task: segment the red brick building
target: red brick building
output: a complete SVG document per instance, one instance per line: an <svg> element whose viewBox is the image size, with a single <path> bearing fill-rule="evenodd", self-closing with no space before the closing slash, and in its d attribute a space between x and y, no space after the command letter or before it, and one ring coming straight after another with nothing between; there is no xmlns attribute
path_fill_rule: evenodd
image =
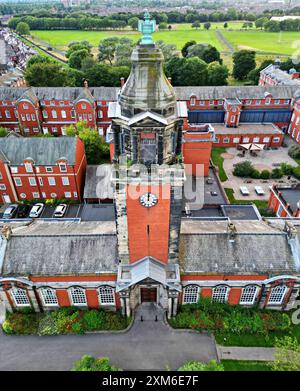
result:
<svg viewBox="0 0 300 391"><path fill-rule="evenodd" d="M274 211L278 217L300 217L300 186L290 187L280 187L275 185L270 188L270 195L268 203L268 207Z"/></svg>
<svg viewBox="0 0 300 391"><path fill-rule="evenodd" d="M81 200L82 196L86 166L86 160L83 142L78 137L52 138L31 138L15 137L14 135L0 139L0 196L1 202L6 203L14 202L23 200L61 198L76 200Z"/></svg>

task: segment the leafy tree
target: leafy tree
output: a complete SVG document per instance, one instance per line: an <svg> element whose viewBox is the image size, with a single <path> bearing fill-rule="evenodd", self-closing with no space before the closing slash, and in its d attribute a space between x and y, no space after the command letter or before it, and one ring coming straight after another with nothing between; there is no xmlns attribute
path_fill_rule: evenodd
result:
<svg viewBox="0 0 300 391"><path fill-rule="evenodd" d="M198 20L196 21L192 24L192 28L193 28L197 29L201 27L201 25L199 21Z"/></svg>
<svg viewBox="0 0 300 391"><path fill-rule="evenodd" d="M229 71L227 67L225 65L221 65L217 62L213 62L209 64L207 69L208 73L208 85L216 86L221 85L227 85L227 79L229 75Z"/></svg>
<svg viewBox="0 0 300 391"><path fill-rule="evenodd" d="M76 361L73 366L72 371L118 371L120 370L116 367L110 364L110 362L109 358L105 357L100 358L96 358L88 355L83 355L80 360Z"/></svg>
<svg viewBox="0 0 300 391"><path fill-rule="evenodd" d="M252 82L253 85L258 85L260 76L260 72L269 65L273 63L273 60L271 59L267 59L263 61L259 67L252 70L248 73L247 78L248 80Z"/></svg>
<svg viewBox="0 0 300 391"><path fill-rule="evenodd" d="M164 57L165 61L169 61L172 58L176 56L177 56L177 49L175 44L166 44L164 41L160 40L156 42L157 46L162 50Z"/></svg>
<svg viewBox="0 0 300 391"><path fill-rule="evenodd" d="M44 55L36 54L38 55L33 55L27 62L27 67L29 67L34 64L39 63L51 63L54 61L49 57Z"/></svg>
<svg viewBox="0 0 300 391"><path fill-rule="evenodd" d="M283 174L282 170L279 168L274 168L271 173L271 178L275 179L279 179L282 178Z"/></svg>
<svg viewBox="0 0 300 391"><path fill-rule="evenodd" d="M66 85L66 72L61 65L55 62L49 63L36 63L26 68L25 74L25 78L27 85L31 86L40 87L48 86L49 87L55 87L62 86Z"/></svg>
<svg viewBox="0 0 300 391"><path fill-rule="evenodd" d="M6 137L8 133L6 129L4 127L0 127L0 137Z"/></svg>
<svg viewBox="0 0 300 391"><path fill-rule="evenodd" d="M103 137L99 135L97 131L88 128L84 128L78 131L78 135L80 139L84 142L86 156L88 164L97 164L101 162L101 160L109 158L109 148L108 144L104 141Z"/></svg>
<svg viewBox="0 0 300 391"><path fill-rule="evenodd" d="M270 20L264 24L265 31L266 30L270 32L279 32L281 30L280 25L280 23L276 21L272 20Z"/></svg>
<svg viewBox="0 0 300 391"><path fill-rule="evenodd" d="M79 43L71 45L66 53L66 57L69 58L75 52L81 50L87 50L89 54L91 53L91 49L88 43L88 45L87 45L83 43Z"/></svg>
<svg viewBox="0 0 300 391"><path fill-rule="evenodd" d="M28 24L24 22L21 22L17 24L16 28L16 32L21 35L29 35L30 33L30 28Z"/></svg>
<svg viewBox="0 0 300 391"><path fill-rule="evenodd" d="M223 26L225 29L228 28L228 23L226 21Z"/></svg>
<svg viewBox="0 0 300 391"><path fill-rule="evenodd" d="M69 59L68 62L69 66L72 68L79 69L77 70L81 69L82 63L82 61L86 58L91 56L87 49L81 49L76 51L75 51L71 54Z"/></svg>
<svg viewBox="0 0 300 391"><path fill-rule="evenodd" d="M204 28L207 30L209 30L211 26L211 23L210 22L206 22L205 24L204 22Z"/></svg>
<svg viewBox="0 0 300 391"><path fill-rule="evenodd" d="M183 57L187 57L188 53L188 48L194 45L196 45L196 41L193 40L191 41L186 42L181 51Z"/></svg>
<svg viewBox="0 0 300 391"><path fill-rule="evenodd" d="M134 42L131 39L127 38L121 38L119 43L116 45L115 54L115 65L120 66L131 66L131 54L134 46Z"/></svg>
<svg viewBox="0 0 300 391"><path fill-rule="evenodd" d="M264 17L261 17L255 20L255 24L256 28L258 28L262 29L267 22L268 22L268 18Z"/></svg>
<svg viewBox="0 0 300 391"><path fill-rule="evenodd" d="M220 62L221 60L219 51L214 47L210 45L204 44L194 44L196 45L189 46L188 49L188 53L187 57L198 57L200 58L207 63L218 61Z"/></svg>
<svg viewBox="0 0 300 391"><path fill-rule="evenodd" d="M98 58L100 62L106 62L108 61L110 65L112 65L114 60L115 55L116 47L120 42L120 39L117 37L109 37L100 41L99 46L99 51Z"/></svg>
<svg viewBox="0 0 300 391"><path fill-rule="evenodd" d="M159 30L166 30L168 28L168 24L164 22L161 22L159 25Z"/></svg>
<svg viewBox="0 0 300 391"><path fill-rule="evenodd" d="M190 86L203 86L207 84L207 64L202 60L197 57L192 57L186 59L181 71L181 85Z"/></svg>
<svg viewBox="0 0 300 391"><path fill-rule="evenodd" d="M181 72L183 67L186 62L186 58L173 57L173 58L166 62L165 65L165 71L167 75L167 76L172 78L172 84L176 86L184 85L181 82L182 73Z"/></svg>
<svg viewBox="0 0 300 391"><path fill-rule="evenodd" d="M255 69L256 64L255 59L255 51L244 50L240 50L240 51L234 53L233 56L233 75L235 79L242 80L246 79L247 76L251 70Z"/></svg>
<svg viewBox="0 0 300 391"><path fill-rule="evenodd" d="M240 177L251 177L252 174L254 170L254 168L251 162L249 161L245 161L236 164L234 169L233 171L233 175Z"/></svg>
<svg viewBox="0 0 300 391"><path fill-rule="evenodd" d="M187 362L181 367L177 370L180 371L224 371L224 368L222 364L218 364L216 360L211 360L210 362L206 363L199 362L195 361L191 361Z"/></svg>
<svg viewBox="0 0 300 391"><path fill-rule="evenodd" d="M128 20L128 24L133 30L137 30L138 28L139 18L137 17L133 17Z"/></svg>
<svg viewBox="0 0 300 391"><path fill-rule="evenodd" d="M294 145L290 147L288 151L288 155L293 158L296 159L300 158L300 146L298 145Z"/></svg>
<svg viewBox="0 0 300 391"><path fill-rule="evenodd" d="M265 180L269 179L271 175L270 171L266 170L262 170L262 172L260 174L260 178Z"/></svg>
<svg viewBox="0 0 300 391"><path fill-rule="evenodd" d="M300 345L296 337L286 336L280 339L276 339L275 346L275 350L274 357L275 359L270 365L273 371L300 371Z"/></svg>

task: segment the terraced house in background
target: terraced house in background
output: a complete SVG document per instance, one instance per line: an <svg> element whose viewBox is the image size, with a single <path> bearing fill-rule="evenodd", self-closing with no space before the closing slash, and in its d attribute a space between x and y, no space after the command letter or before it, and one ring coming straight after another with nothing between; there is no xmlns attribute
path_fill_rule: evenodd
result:
<svg viewBox="0 0 300 391"><path fill-rule="evenodd" d="M175 315L179 304L196 303L200 297L210 297L215 301L289 311L299 296L300 282L300 263L299 224L281 219L262 219L258 213L251 213L241 218L241 208L236 214L227 204L224 216L201 219L194 214L187 215L182 212L191 208L193 201L183 197L182 189L185 182L192 179L197 163L203 166L202 177L208 174L210 150L215 139L216 123L238 139L239 121L264 116L271 116L269 122L283 128L288 126L294 103L300 96L295 87L272 87L218 88L184 88L174 89L163 73L163 53L152 41L153 22L147 14L141 26L144 36L132 55L133 68L130 75L117 97L117 90L59 89L55 91L34 89L25 92L26 100L37 114L42 115L45 104L39 112L39 99L34 99L33 94L38 95L51 107L50 93L63 102L76 102L81 111L83 103L95 122L96 102L106 102L108 128L107 137L111 144L111 153L114 170L114 215L99 217L97 222L27 222L3 227L0 248L0 290L1 304L8 310L31 306L37 311L72 305L80 307L121 309L124 316L129 316L141 302L156 302L171 317ZM181 157L182 147L184 152L183 160L191 163L192 171L185 170ZM114 100L104 95L106 91L115 91ZM20 107L25 103L20 95L17 100ZM65 137L53 139L63 145ZM66 110L57 104L53 110ZM60 153L55 156L56 161L62 158ZM75 109L74 123L79 114ZM93 93L99 98L92 101ZM277 143L274 139L264 143ZM36 131L42 131L44 124Z"/></svg>

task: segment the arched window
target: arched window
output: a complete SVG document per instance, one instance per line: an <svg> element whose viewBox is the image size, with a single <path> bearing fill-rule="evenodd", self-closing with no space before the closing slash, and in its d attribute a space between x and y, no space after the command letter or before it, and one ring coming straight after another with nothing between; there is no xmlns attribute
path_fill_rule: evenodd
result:
<svg viewBox="0 0 300 391"><path fill-rule="evenodd" d="M268 304L281 304L283 300L287 290L287 287L283 285L279 286L277 286L273 288L272 287L271 293L269 297Z"/></svg>
<svg viewBox="0 0 300 391"><path fill-rule="evenodd" d="M26 290L21 288L13 288L11 291L12 296L15 302L16 306L26 306L30 305L30 303Z"/></svg>
<svg viewBox="0 0 300 391"><path fill-rule="evenodd" d="M195 285L188 285L188 286L184 288L184 292L183 301L184 304L191 304L196 303L198 302L199 294L199 286Z"/></svg>
<svg viewBox="0 0 300 391"><path fill-rule="evenodd" d="M55 290L50 288L42 288L40 292L41 292L42 299L45 306L58 305L58 302Z"/></svg>
<svg viewBox="0 0 300 391"><path fill-rule="evenodd" d="M115 305L115 293L113 288L108 286L103 286L98 289L99 298L100 304L105 305Z"/></svg>
<svg viewBox="0 0 300 391"><path fill-rule="evenodd" d="M253 285L247 285L243 290L240 300L240 304L254 304L256 298L257 292L257 286Z"/></svg>
<svg viewBox="0 0 300 391"><path fill-rule="evenodd" d="M70 291L71 295L72 304L75 305L86 305L87 303L86 297L85 290L79 287L72 287Z"/></svg>
<svg viewBox="0 0 300 391"><path fill-rule="evenodd" d="M214 288L212 298L215 301L222 302L220 303L225 303L227 300L228 287L226 286L218 286Z"/></svg>

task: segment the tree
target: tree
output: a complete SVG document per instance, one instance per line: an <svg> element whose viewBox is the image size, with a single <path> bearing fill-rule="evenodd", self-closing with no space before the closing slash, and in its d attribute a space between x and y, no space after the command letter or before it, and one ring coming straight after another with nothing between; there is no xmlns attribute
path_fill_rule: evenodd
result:
<svg viewBox="0 0 300 391"><path fill-rule="evenodd" d="M256 28L258 28L262 29L267 22L268 22L268 18L264 17L261 17L255 20L255 24Z"/></svg>
<svg viewBox="0 0 300 391"><path fill-rule="evenodd" d="M181 51L183 57L187 57L188 53L188 48L191 46L196 45L196 41L193 40L191 41L186 42Z"/></svg>
<svg viewBox="0 0 300 391"><path fill-rule="evenodd" d="M226 21L223 26L225 29L228 28L228 23Z"/></svg>
<svg viewBox="0 0 300 391"><path fill-rule="evenodd" d="M27 67L29 67L33 65L33 64L40 63L50 63L54 62L49 56L37 54L38 55L34 55L28 59L30 60L27 61Z"/></svg>
<svg viewBox="0 0 300 391"><path fill-rule="evenodd" d="M99 51L98 58L100 62L104 62L108 61L111 66L114 60L116 47L119 42L120 41L118 37L109 37L100 41L99 46Z"/></svg>
<svg viewBox="0 0 300 391"><path fill-rule="evenodd" d="M207 30L209 30L211 26L211 23L210 22L206 22L205 24L204 22L204 28Z"/></svg>
<svg viewBox="0 0 300 391"><path fill-rule="evenodd" d="M21 35L29 35L30 33L30 28L28 24L24 22L19 22L16 27L16 32Z"/></svg>
<svg viewBox="0 0 300 391"><path fill-rule="evenodd" d="M275 350L274 357L275 359L270 365L273 371L300 371L300 345L296 337L286 336L280 339L276 339L275 344Z"/></svg>
<svg viewBox="0 0 300 391"><path fill-rule="evenodd" d="M0 127L0 137L6 137L8 134L7 130L3 127Z"/></svg>
<svg viewBox="0 0 300 391"><path fill-rule="evenodd" d="M261 70L265 69L267 66L273 63L273 60L271 59L265 59L258 68L252 70L248 73L247 78L253 85L258 85L259 81L260 75Z"/></svg>
<svg viewBox="0 0 300 391"><path fill-rule="evenodd" d="M96 358L88 355L83 355L80 360L76 361L73 366L72 371L118 371L120 370L116 367L110 364L110 362L109 358L105 357L100 358Z"/></svg>
<svg viewBox="0 0 300 391"><path fill-rule="evenodd" d="M168 28L168 24L164 22L161 22L159 25L159 30L166 30Z"/></svg>
<svg viewBox="0 0 300 391"><path fill-rule="evenodd" d="M116 46L115 53L115 65L120 66L131 66L131 54L134 46L134 42L131 39L123 37L125 38L121 38L119 42Z"/></svg>
<svg viewBox="0 0 300 391"><path fill-rule="evenodd" d="M217 62L213 62L209 64L207 69L208 73L208 85L216 86L221 85L227 85L227 79L229 75L229 71L227 67L225 65L221 65Z"/></svg>
<svg viewBox="0 0 300 391"><path fill-rule="evenodd" d="M164 41L160 40L156 42L156 45L162 50L164 58L165 61L169 61L172 58L176 56L177 56L177 49L175 44L166 44Z"/></svg>
<svg viewBox="0 0 300 391"><path fill-rule="evenodd" d="M71 54L69 59L68 62L69 66L72 68L79 69L77 70L81 69L82 63L82 61L86 58L91 56L87 49L81 49L76 51L75 51Z"/></svg>
<svg viewBox="0 0 300 391"><path fill-rule="evenodd" d="M201 27L201 25L199 21L198 20L196 21L192 24L192 28L193 28L197 29Z"/></svg>
<svg viewBox="0 0 300 391"><path fill-rule="evenodd" d="M27 85L31 86L40 87L54 87L65 86L67 77L66 72L61 65L55 62L49 63L36 63L26 68L25 74L25 78Z"/></svg>
<svg viewBox="0 0 300 391"><path fill-rule="evenodd" d="M66 53L66 57L69 58L75 52L81 50L87 50L89 54L90 52L91 54L91 48L89 44L85 45L87 44L82 43L79 43L71 45Z"/></svg>
<svg viewBox="0 0 300 391"><path fill-rule="evenodd" d="M98 164L104 159L109 159L109 145L104 141L103 137L99 135L97 131L88 128L84 128L78 131L78 135L80 139L84 142L85 151L88 164Z"/></svg>
<svg viewBox="0 0 300 391"><path fill-rule="evenodd" d="M240 177L251 177L252 174L254 170L254 168L251 162L249 161L245 161L236 164L234 169L233 171L233 175Z"/></svg>
<svg viewBox="0 0 300 391"><path fill-rule="evenodd" d="M191 361L187 362L181 367L177 370L180 371L224 371L224 368L222 364L218 364L216 360L211 360L210 362L206 363L199 362L195 361Z"/></svg>
<svg viewBox="0 0 300 391"><path fill-rule="evenodd" d="M241 50L239 51L234 53L233 56L233 75L235 79L242 80L246 79L247 76L251 70L255 69L256 64L255 59L255 51Z"/></svg>
<svg viewBox="0 0 300 391"><path fill-rule="evenodd" d="M184 64L181 70L181 75L180 77L181 85L188 86L203 86L207 84L207 64L202 60L197 57L186 58Z"/></svg>
<svg viewBox="0 0 300 391"><path fill-rule="evenodd" d="M276 21L272 20L270 20L264 24L265 31L266 30L270 32L279 32L281 30L280 27L280 23Z"/></svg>
<svg viewBox="0 0 300 391"><path fill-rule="evenodd" d="M207 63L213 62L216 61L220 62L221 60L219 51L214 47L208 44L194 44L196 45L189 46L188 49L188 53L187 57L198 57Z"/></svg>
<svg viewBox="0 0 300 391"><path fill-rule="evenodd" d="M133 30L137 30L138 29L139 19L138 17L133 17L128 20L128 24Z"/></svg>

